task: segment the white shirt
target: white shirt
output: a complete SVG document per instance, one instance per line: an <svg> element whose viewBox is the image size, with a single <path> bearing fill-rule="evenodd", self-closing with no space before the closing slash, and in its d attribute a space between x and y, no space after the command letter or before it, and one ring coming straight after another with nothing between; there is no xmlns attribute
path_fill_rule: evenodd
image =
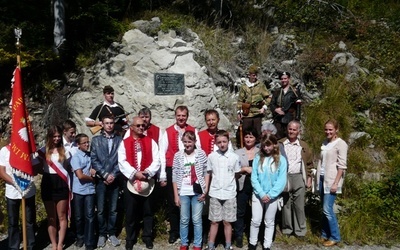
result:
<svg viewBox="0 0 400 250"><path fill-rule="evenodd" d="M287 139L283 143L288 162L288 173L290 174L294 174L301 173L301 166L302 162L301 153L302 148L298 139L292 143Z"/></svg>
<svg viewBox="0 0 400 250"><path fill-rule="evenodd" d="M209 193L210 197L216 198L222 200L226 200L231 199L236 197L236 184L235 173L238 173L240 171L241 167L239 163L239 156L233 152L228 150L223 154L219 150L211 153L208 157L207 168L207 172L212 172L211 181Z"/></svg>
<svg viewBox="0 0 400 250"><path fill-rule="evenodd" d="M70 156L72 156L77 152L78 148L75 142L70 142L72 143L67 142L67 141L63 135L63 145L65 149L65 151L70 153Z"/></svg>
<svg viewBox="0 0 400 250"><path fill-rule="evenodd" d="M129 164L126 157L126 152L125 148L124 141L122 141L119 146L118 151L118 162L121 173L130 180L134 180L134 176L138 171L138 170ZM148 172L150 176L151 177L152 177L157 174L158 171L160 167L160 161L159 152L157 144L153 139L152 141L152 162L148 168L146 168L146 172ZM138 152L137 153L137 162L140 163L142 158L142 151Z"/></svg>

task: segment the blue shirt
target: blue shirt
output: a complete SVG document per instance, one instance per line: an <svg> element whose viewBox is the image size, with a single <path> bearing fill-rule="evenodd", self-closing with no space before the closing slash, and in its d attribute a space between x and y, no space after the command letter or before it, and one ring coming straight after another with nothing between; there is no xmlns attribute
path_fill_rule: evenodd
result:
<svg viewBox="0 0 400 250"><path fill-rule="evenodd" d="M79 180L75 172L77 170L81 169L83 173L84 174L90 176L91 163L91 159L89 154L88 152L84 152L80 150L77 150L75 154L72 156L71 163L72 169L74 173L73 175L72 192L81 195L86 195L95 194L95 186L93 182L89 181L85 181Z"/></svg>

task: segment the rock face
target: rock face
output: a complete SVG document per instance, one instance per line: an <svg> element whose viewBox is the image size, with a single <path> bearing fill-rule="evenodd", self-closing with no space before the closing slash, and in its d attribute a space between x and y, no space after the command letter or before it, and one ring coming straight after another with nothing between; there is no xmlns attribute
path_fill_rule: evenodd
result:
<svg viewBox="0 0 400 250"><path fill-rule="evenodd" d="M73 119L77 124L79 132L91 134L85 123L84 118L89 116L93 109L103 101L102 89L106 85L111 85L115 91L115 101L121 104L127 112L132 112L131 117L135 116L139 110L145 106L152 110L152 122L164 129L174 123L174 108L179 105L187 105L190 113L188 123L199 129L205 128L204 115L205 110L214 108L219 111L221 120L219 127L223 129L231 130L231 126L229 121L218 107L217 99L215 95L216 89L214 82L194 59L194 55L199 52L198 47L204 45L193 32L189 42L176 37L174 31L167 34L159 33L157 38L150 37L137 29L132 29L123 36L121 43L113 43L100 61L94 66L84 72L82 87L83 91L74 94L68 100L68 105ZM184 74L185 88L185 95L155 95L154 78L154 73L175 73Z"/></svg>

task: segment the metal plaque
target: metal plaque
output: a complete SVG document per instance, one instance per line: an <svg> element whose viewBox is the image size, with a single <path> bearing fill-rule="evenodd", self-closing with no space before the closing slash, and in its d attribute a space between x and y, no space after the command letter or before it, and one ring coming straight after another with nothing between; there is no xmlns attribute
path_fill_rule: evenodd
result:
<svg viewBox="0 0 400 250"><path fill-rule="evenodd" d="M155 95L184 95L185 93L185 89L184 74L166 73L155 73L154 76L154 83L155 89L154 91Z"/></svg>

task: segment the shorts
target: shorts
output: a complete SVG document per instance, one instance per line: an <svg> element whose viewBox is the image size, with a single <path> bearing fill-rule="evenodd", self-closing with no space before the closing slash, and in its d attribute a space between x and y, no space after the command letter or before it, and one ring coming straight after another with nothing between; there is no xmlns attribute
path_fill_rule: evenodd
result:
<svg viewBox="0 0 400 250"><path fill-rule="evenodd" d="M215 198L211 197L210 199L209 210L209 220L215 222L225 221L230 222L236 222L237 208L236 198L234 198L226 200L222 200Z"/></svg>

